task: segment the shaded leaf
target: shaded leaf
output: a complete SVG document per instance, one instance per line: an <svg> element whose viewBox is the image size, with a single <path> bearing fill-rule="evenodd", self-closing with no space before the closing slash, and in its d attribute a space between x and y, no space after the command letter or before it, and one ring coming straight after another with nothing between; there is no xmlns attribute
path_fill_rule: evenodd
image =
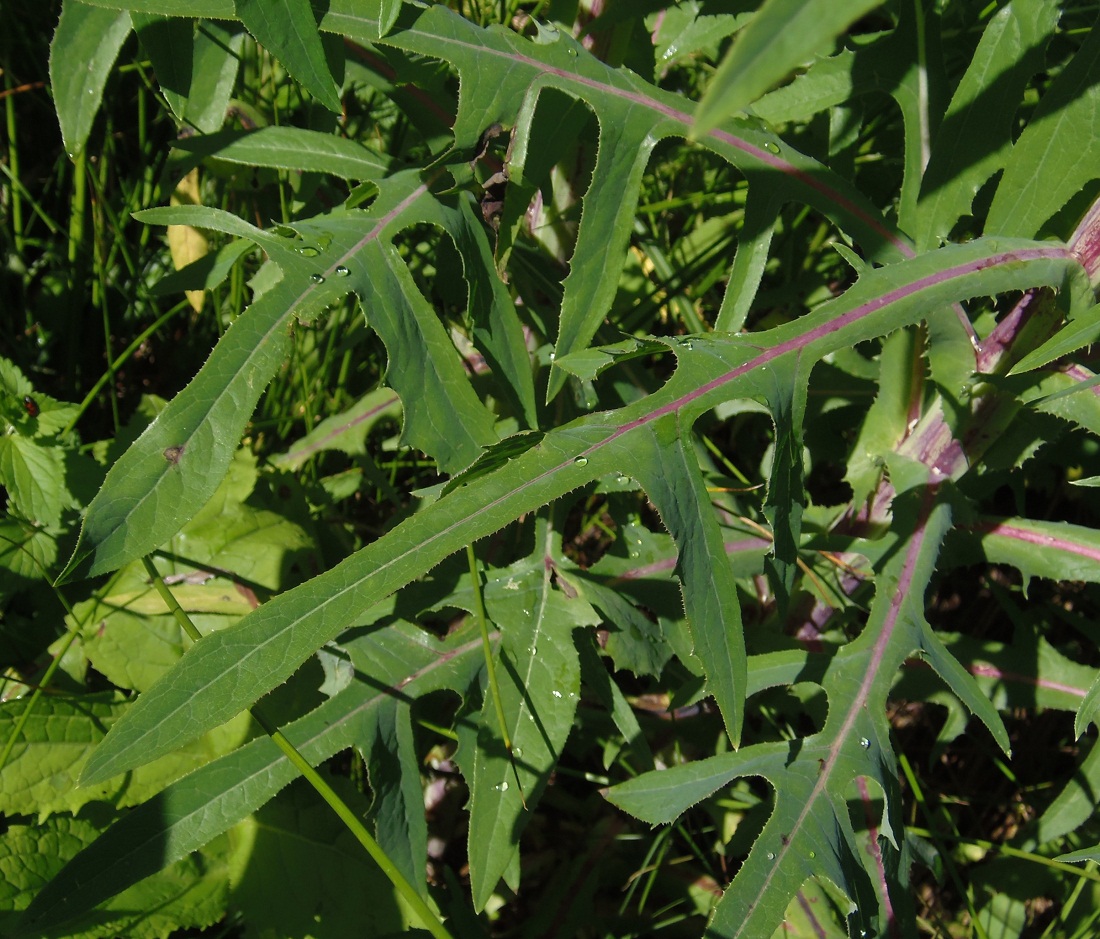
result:
<svg viewBox="0 0 1100 939"><path fill-rule="evenodd" d="M967 213L980 186L1003 166L1011 148L1013 119L1031 75L1043 67L1043 51L1057 21L1059 5L1053 0L1016 0L993 15L934 139L931 158L923 178L915 238L918 248L927 248L946 238L957 219Z"/></svg>
<svg viewBox="0 0 1100 939"><path fill-rule="evenodd" d="M1013 148L987 218L986 231L995 234L1035 235L1044 223L1087 183L1097 178L1100 161L1100 138L1094 131L1100 116L1100 25L1095 24L1074 58L1055 79L1038 104L1036 111Z"/></svg>
<svg viewBox="0 0 1100 939"><path fill-rule="evenodd" d="M38 892L27 914L27 927L43 931L83 913L132 884L197 849L261 806L298 775L277 746L267 737L260 737L219 759L209 762L125 815ZM379 707L399 693L411 698L444 686L464 690L483 665L480 640L459 636L444 646L417 628L398 621L385 628L367 628L345 643L357 668L367 668L375 684L357 681L304 717L283 729L291 743L314 765L350 745L367 740ZM393 612L393 602L381 605L359 619L365 624L376 623Z"/></svg>
<svg viewBox="0 0 1100 939"><path fill-rule="evenodd" d="M692 349L679 348L680 369L661 391L619 411L594 414L546 434L538 445L476 483L454 491L332 570L264 605L235 627L199 641L178 667L138 701L132 718L121 723L98 750L84 773L88 782L111 777L229 718L288 677L307 656L352 624L366 606L411 581L459 549L586 482L636 462L634 443L651 437L653 423L677 412L696 415L732 397L770 392L772 379L759 369L786 356L813 359L921 318L929 306L980 289L1008 289L1045 280L1059 282L1076 264L1064 248L1033 244L977 241L871 271L843 296L797 322L743 339L727 337L694 340Z"/></svg>
<svg viewBox="0 0 1100 939"><path fill-rule="evenodd" d="M739 32L730 51L719 67L696 112L693 135L697 137L718 126L725 119L744 109L778 82L830 45L849 25L880 4L882 0L863 0L842 4L821 0L766 0L746 27Z"/></svg>

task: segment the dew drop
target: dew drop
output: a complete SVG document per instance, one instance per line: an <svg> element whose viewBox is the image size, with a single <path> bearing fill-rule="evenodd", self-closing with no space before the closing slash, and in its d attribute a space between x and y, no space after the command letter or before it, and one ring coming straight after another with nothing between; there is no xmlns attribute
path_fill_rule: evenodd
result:
<svg viewBox="0 0 1100 939"><path fill-rule="evenodd" d="M350 273L349 268L345 266L341 265L336 268L334 272L336 276L341 277L347 277Z"/></svg>
<svg viewBox="0 0 1100 939"><path fill-rule="evenodd" d="M773 861L775 859L775 855L774 852L768 852L766 856L769 861Z"/></svg>
<svg viewBox="0 0 1100 939"><path fill-rule="evenodd" d="M562 696L561 692L555 689L556 690L552 690L552 695L556 698L560 699Z"/></svg>
<svg viewBox="0 0 1100 939"><path fill-rule="evenodd" d="M816 858L816 854L814 851L810 851L808 855L810 859L812 859Z"/></svg>
<svg viewBox="0 0 1100 939"><path fill-rule="evenodd" d="M764 144L764 148L769 152L773 154L779 154L780 150L779 146L775 142L769 141Z"/></svg>
<svg viewBox="0 0 1100 939"><path fill-rule="evenodd" d="M870 741L867 737L862 737L859 742L861 747L865 749L869 749L870 745Z"/></svg>
<svg viewBox="0 0 1100 939"><path fill-rule="evenodd" d="M617 478L616 482L620 485L624 486L629 485L632 481L630 477L626 475L620 474Z"/></svg>
<svg viewBox="0 0 1100 939"><path fill-rule="evenodd" d="M316 247L310 246L297 248L298 253L306 257L315 257L321 253Z"/></svg>
<svg viewBox="0 0 1100 939"><path fill-rule="evenodd" d="M682 348L683 348L689 351L693 349L693 344L690 340L681 342Z"/></svg>
<svg viewBox="0 0 1100 939"><path fill-rule="evenodd" d="M496 790L503 793L507 791L509 787L509 783L506 781L502 781L501 783L495 786Z"/></svg>
<svg viewBox="0 0 1100 939"><path fill-rule="evenodd" d="M522 748L517 747L513 749L513 753L514 757L518 758L522 757L523 753Z"/></svg>
<svg viewBox="0 0 1100 939"><path fill-rule="evenodd" d="M315 284L320 284L324 283L324 277L319 274L315 273L310 275L310 281Z"/></svg>
<svg viewBox="0 0 1100 939"><path fill-rule="evenodd" d="M570 56L574 56L574 58L577 54L577 50L571 47L567 48L567 52Z"/></svg>
<svg viewBox="0 0 1100 939"><path fill-rule="evenodd" d="M578 456L573 461L575 465L583 467L587 465L589 461L587 457L583 456Z"/></svg>

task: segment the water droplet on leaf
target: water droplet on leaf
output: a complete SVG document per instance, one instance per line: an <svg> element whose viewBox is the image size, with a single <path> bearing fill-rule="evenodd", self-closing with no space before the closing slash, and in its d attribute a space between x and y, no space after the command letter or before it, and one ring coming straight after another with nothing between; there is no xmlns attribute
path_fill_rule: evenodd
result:
<svg viewBox="0 0 1100 939"><path fill-rule="evenodd" d="M336 268L334 272L336 276L341 277L347 277L350 273L349 269L345 266L341 265Z"/></svg>
<svg viewBox="0 0 1100 939"><path fill-rule="evenodd" d="M582 467L587 465L589 461L587 457L583 456L579 456L574 459L574 464Z"/></svg>
<svg viewBox="0 0 1100 939"><path fill-rule="evenodd" d="M297 249L298 253L306 257L315 257L321 253L316 247L310 246L306 246Z"/></svg>
<svg viewBox="0 0 1100 939"><path fill-rule="evenodd" d="M870 741L867 737L862 737L859 742L861 747L865 749L869 749L870 745Z"/></svg>
<svg viewBox="0 0 1100 939"><path fill-rule="evenodd" d="M509 783L507 781L503 781L495 787L496 790L503 793L507 791L509 787Z"/></svg>
<svg viewBox="0 0 1100 939"><path fill-rule="evenodd" d="M766 856L769 861L775 860L775 856L774 852L768 852Z"/></svg>
<svg viewBox="0 0 1100 939"><path fill-rule="evenodd" d="M324 277L319 274L315 273L310 275L310 281L315 284L320 284L324 283Z"/></svg>
<svg viewBox="0 0 1100 939"><path fill-rule="evenodd" d="M780 150L779 145L771 141L769 141L764 144L764 148L769 152L773 154L779 154Z"/></svg>
<svg viewBox="0 0 1100 939"><path fill-rule="evenodd" d="M812 859L816 858L816 854L814 851L810 851L808 855L810 859Z"/></svg>

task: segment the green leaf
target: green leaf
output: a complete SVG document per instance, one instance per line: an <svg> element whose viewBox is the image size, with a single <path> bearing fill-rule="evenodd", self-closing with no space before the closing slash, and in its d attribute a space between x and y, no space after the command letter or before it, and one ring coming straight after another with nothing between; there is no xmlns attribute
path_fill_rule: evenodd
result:
<svg viewBox="0 0 1100 939"><path fill-rule="evenodd" d="M645 771L654 769L654 758L638 719L622 691L605 668L592 639L588 637L578 643L582 680L584 686L592 691L609 714L622 736L624 746L630 750L640 769ZM605 760L605 765L611 761Z"/></svg>
<svg viewBox="0 0 1100 939"><path fill-rule="evenodd" d="M165 276L153 286L152 293L156 296L168 295L187 290L211 290L223 283L236 263L254 247L249 242L242 240L231 242L216 252L211 252L184 267Z"/></svg>
<svg viewBox="0 0 1100 939"><path fill-rule="evenodd" d="M1075 194L1097 177L1100 164L1100 137L1094 132L1100 117L1100 23L1092 28L1078 52L1042 97L1033 116L1012 149L987 218L986 231L993 234L1017 234L1031 237Z"/></svg>
<svg viewBox="0 0 1100 939"><path fill-rule="evenodd" d="M298 774L282 752L268 737L261 737L201 767L125 815L74 859L36 897L27 914L28 926L44 932L92 908L122 890L201 847L264 804ZM443 645L418 628L398 620L383 628L366 631L345 644L356 668L378 683L356 682L283 731L291 741L314 766L344 748L369 741L377 715L396 689L410 698L445 687L464 692L483 665L480 640L459 634ZM366 626L392 614L393 601L379 605L359 620Z"/></svg>
<svg viewBox="0 0 1100 939"><path fill-rule="evenodd" d="M564 356L588 345L614 298L630 236L643 174L653 148L660 139L650 131L651 114L629 107L615 122L602 122L597 160L584 201L582 219L574 252L574 259L590 259L599 263L573 263L564 285L564 295L555 346L555 356ZM547 389L547 401L551 400L564 384L566 375L555 368Z"/></svg>
<svg viewBox="0 0 1100 939"><path fill-rule="evenodd" d="M327 173L349 180L379 180L386 174L389 161L356 142L346 138L311 130L291 127L268 127L253 131L223 131L203 136L181 138L173 142L173 148L238 164Z"/></svg>
<svg viewBox="0 0 1100 939"><path fill-rule="evenodd" d="M341 113L342 108L338 89L328 62L318 31L312 8L307 0L282 0L277 5L263 0L235 0L235 11L250 33L273 54L294 78L332 112Z"/></svg>
<svg viewBox="0 0 1100 939"><path fill-rule="evenodd" d="M1018 361L1009 372L1010 375L1020 374L1039 368L1095 342L1100 336L1100 303L1074 318L1052 337Z"/></svg>
<svg viewBox="0 0 1100 939"><path fill-rule="evenodd" d="M1100 786L1100 749L1093 743L1086 751L1075 771L1055 798L1047 807L1040 818L1028 825L1014 840L1014 846L1027 850L1063 837L1075 830L1091 818L1095 809L1094 794Z"/></svg>
<svg viewBox="0 0 1100 939"><path fill-rule="evenodd" d="M125 9L141 13L181 17L200 17L221 20L233 20L238 18L235 12L235 0L87 0L88 4L107 9L122 9L125 2Z"/></svg>
<svg viewBox="0 0 1100 939"><path fill-rule="evenodd" d="M1100 860L1100 844L1059 855L1054 860L1066 863L1078 863L1082 862Z"/></svg>
<svg viewBox="0 0 1100 939"><path fill-rule="evenodd" d="M194 34L192 51L193 63L189 95L183 106L183 119L201 133L210 133L221 127L225 120L237 76L246 34L237 27L230 29L205 19L198 24Z"/></svg>
<svg viewBox="0 0 1100 939"><path fill-rule="evenodd" d="M708 6L698 0L689 0L661 10L656 20L647 20L647 25L652 31L652 39L659 66L666 66L676 62L691 61L697 53L705 51L712 57L717 55L720 42L751 21L753 13L708 13Z"/></svg>
<svg viewBox="0 0 1100 939"><path fill-rule="evenodd" d="M652 825L669 824L689 808L713 794L738 776L760 774L763 769L771 767L776 757L786 749L782 744L756 745L741 752L726 753L643 774L609 789L604 793L608 800L629 814Z"/></svg>
<svg viewBox="0 0 1100 939"><path fill-rule="evenodd" d="M310 566L312 542L301 528L283 516L244 501L252 497L257 475L254 459L243 450L236 455L229 474L208 504L165 546L166 557L156 559L157 566L181 606L204 636L237 621L271 594L287 587L287 573L293 565ZM144 691L181 658L189 642L157 591L150 584L143 563L133 561L88 601L73 606L77 621L85 624L82 633L84 651L94 668L120 688Z"/></svg>
<svg viewBox="0 0 1100 939"><path fill-rule="evenodd" d="M6 816L25 815L42 817L57 812L75 813L91 801L108 801L120 808L140 803L180 776L241 744L249 729L246 715L179 752L144 767L129 778L78 789L75 782L87 758L117 720L132 706L117 694L105 693L76 699L45 696L33 703L26 698L0 705L0 741L7 742L31 707L6 764L0 772L0 809Z"/></svg>
<svg viewBox="0 0 1100 939"><path fill-rule="evenodd" d="M112 468L87 513L82 531L84 551L95 550L92 574L114 569L157 548L171 537L194 512L194 506L205 504L221 481L240 439L246 419L289 347L284 323L289 313L283 291L272 290L240 316L199 373Z"/></svg>
<svg viewBox="0 0 1100 939"><path fill-rule="evenodd" d="M64 935L86 939L112 939L121 935L135 939L159 939L179 929L206 929L225 916L229 877L227 858L229 847L224 841L201 856L180 861L163 872L110 898L100 909L76 921ZM45 934L18 917L44 882L96 836L114 814L99 804L76 818L58 814L33 826L11 823L0 840L0 930L4 935L38 939Z"/></svg>
<svg viewBox="0 0 1100 939"><path fill-rule="evenodd" d="M956 221L969 212L973 198L982 184L1004 165L1011 147L1013 119L1031 75L1043 68L1045 46L1057 22L1059 5L1055 0L1016 0L993 15L934 139L931 157L922 182L915 239L919 250L946 239Z"/></svg>
<svg viewBox="0 0 1100 939"><path fill-rule="evenodd" d="M250 842L247 858L238 858L230 899L233 905L243 912L250 929L283 935L356 935L368 939L407 933L414 918L405 912L392 885L343 823L310 787L300 779L242 824L234 834ZM344 802L358 815L366 814L368 800L346 779L330 776L326 781L336 789Z"/></svg>
<svg viewBox="0 0 1100 939"><path fill-rule="evenodd" d="M152 63L162 93L178 121L206 134L212 133L224 123L239 65L245 34L241 29L228 30L209 20L197 24L190 18L173 18L132 11L135 30Z"/></svg>
<svg viewBox="0 0 1100 939"><path fill-rule="evenodd" d="M0 485L4 486L13 505L28 519L50 528L59 524L63 510L74 503L65 483L65 455L61 448L44 446L32 439L18 434L10 434L0 438Z"/></svg>
<svg viewBox="0 0 1100 939"><path fill-rule="evenodd" d="M315 454L330 450L337 450L350 455L361 455L367 452L366 439L371 429L379 422L385 420L397 420L401 413L400 403L396 394L388 388L380 388L365 395L349 408L341 413L332 415L319 422L310 433L297 442L285 453L274 458L275 465L289 469L297 469Z"/></svg>
<svg viewBox="0 0 1100 939"><path fill-rule="evenodd" d="M193 47L195 32L195 24L188 20L137 13L131 13L133 28L154 69L162 94L176 118L181 122L185 119L186 105L190 92L193 76Z"/></svg>
<svg viewBox="0 0 1100 939"><path fill-rule="evenodd" d="M753 114L768 123L775 125L791 122L807 121L816 114L849 101L857 90L853 74L860 55L856 50L844 49L833 55L819 58L790 83L767 94L752 104Z"/></svg>
<svg viewBox="0 0 1100 939"><path fill-rule="evenodd" d="M576 250L572 254L555 354L560 357L586 347L601 321L620 278L636 195L636 177L645 167L637 155L665 137L686 135L693 119L682 97L663 92L626 70L613 70L584 54L583 48L563 34L553 43L538 44L503 30L485 32L437 4L421 12L408 28L390 33L384 42L418 54L444 59L458 68L463 93L454 129L456 147L474 153L483 132L496 123L514 126L512 161L520 168L540 156L533 123L542 90L548 86L584 103L596 114L600 136L596 170L585 196ZM757 121L737 121L701 136L698 141L751 179L770 177L785 201L801 201L824 213L860 244L867 258L882 261L911 254L909 246L851 186L822 166L787 147ZM365 42L376 42L373 20L344 9L332 10L323 25ZM549 390L552 395L563 384L562 370L555 369ZM762 265L759 249L750 255ZM533 180L519 179L521 188Z"/></svg>
<svg viewBox="0 0 1100 939"><path fill-rule="evenodd" d="M759 744L673 770L646 774L609 791L609 799L652 822L668 820L740 775L764 776L775 791L775 808L740 871L715 908L709 927L717 934L732 937L763 935L781 921L790 899L808 876L828 880L849 897L849 930L884 929L888 913L876 899L874 885L884 877L892 890L900 888L900 872L896 864L882 869L878 860L860 852L846 805L859 775L887 781L886 812L879 826L888 840L900 825L900 791L888 782L897 778L884 709L894 674L913 649L921 647L927 627L923 612L923 589L910 589L926 583L951 517L946 505L933 505L933 492L916 483L924 469L899 465L892 467L901 494L895 501L895 526L908 536L904 550L889 554L876 579L876 593L869 620L861 635L833 655L820 682L829 696L828 718L821 732L793 742Z"/></svg>
<svg viewBox="0 0 1100 939"><path fill-rule="evenodd" d="M379 704L375 718L365 733L358 735L357 746L367 764L379 845L408 880L426 894L423 875L427 859L427 826L424 810L424 793L419 772L409 703L391 698Z"/></svg>
<svg viewBox="0 0 1100 939"><path fill-rule="evenodd" d="M678 347L681 367L660 392L616 412L596 413L546 434L539 444L488 475L455 490L325 574L265 604L234 627L199 641L178 667L138 700L131 718L121 722L94 755L84 773L89 783L123 772L224 721L282 682L315 650L352 624L366 607L419 576L456 551L583 484L610 473L635 472L637 443L651 452L655 423L680 411L679 426L690 426L695 416L732 397L764 395L773 389L771 376L760 366L779 367L784 357L814 359L919 320L928 308L975 292L1011 290L1044 282L1060 283L1077 265L1065 249L1036 243L983 240L941 250L869 272L841 298L788 325L746 337L700 337ZM685 590L703 589L703 599L686 598L689 607L699 601L706 617L719 612L705 597L713 588L696 584L706 571L692 573Z"/></svg>
<svg viewBox="0 0 1100 939"><path fill-rule="evenodd" d="M469 859L474 908L483 909L518 849L519 837L561 754L572 725L579 697L581 668L571 633L576 627L598 623L598 618L585 601L569 597L553 587L552 566L545 561L560 553L554 548L555 532L545 521L536 526L536 549L532 556L502 571L485 585L484 598L489 619L500 627L501 639L495 668L512 751L505 750L494 708L486 701L479 716L476 753L465 757L466 774L470 787Z"/></svg>
<svg viewBox="0 0 1100 939"><path fill-rule="evenodd" d="M97 8L76 0L65 0L58 25L51 42L50 79L66 152L73 160L83 153L95 116L98 112L107 79L121 48L131 31L130 13L124 10L118 12Z"/></svg>
<svg viewBox="0 0 1100 939"><path fill-rule="evenodd" d="M1056 581L1071 580L1100 583L1100 533L1088 527L1066 523L1017 518L999 519L990 518L978 520L954 533L952 537L953 550L961 551L963 558L983 558L989 562L1014 566L1027 578L1038 576Z"/></svg>
<svg viewBox="0 0 1100 939"><path fill-rule="evenodd" d="M746 27L737 34L731 49L719 67L698 108L692 133L697 138L718 126L727 118L743 110L777 83L831 44L847 27L869 11L880 5L881 0L861 0L840 4L826 0L767 0Z"/></svg>
<svg viewBox="0 0 1100 939"><path fill-rule="evenodd" d="M786 366L761 366L770 373L770 386L765 393L775 426L775 433L767 496L764 503L764 513L772 527L773 544L771 553L765 562L781 617L785 617L797 569L802 516L806 500L803 485L802 425L809 377L802 374L802 362L794 361Z"/></svg>
<svg viewBox="0 0 1100 939"><path fill-rule="evenodd" d="M403 0L379 0L378 37L380 39L384 38L392 29L401 11Z"/></svg>
<svg viewBox="0 0 1100 939"><path fill-rule="evenodd" d="M746 670L744 643L736 586L718 525L694 455L684 444L691 440L691 418L673 413L654 422L649 432L640 436L633 446L634 464L621 468L634 474L645 489L677 545L678 557L676 571L683 585L685 608L695 653L703 663L707 679L707 691L715 697L734 747L739 744L744 716L743 707Z"/></svg>
<svg viewBox="0 0 1100 939"><path fill-rule="evenodd" d="M852 449L845 477L853 490L852 505L862 507L876 490L884 472L882 455L892 451L905 436L911 419L914 391L920 387L919 375L914 374L914 362L919 361L918 330L899 330L884 339L879 357L880 374L877 394L860 429L856 443Z"/></svg>
<svg viewBox="0 0 1100 939"><path fill-rule="evenodd" d="M114 569L161 546L214 493L223 476L260 394L286 355L291 317L305 318L349 292L357 292L390 354L390 383L402 400L407 440L434 456L447 473L472 463L482 446L496 439L493 416L475 396L452 343L391 241L396 231L419 220L447 226L454 222L455 210L438 204L415 172L390 177L368 212L352 211L318 223L298 222L301 242L265 232L228 213L202 206L165 207L138 213L141 219L166 224L190 224L240 235L262 246L283 277L238 317L189 386L175 398L111 470L88 511L71 570L93 551L92 573Z"/></svg>

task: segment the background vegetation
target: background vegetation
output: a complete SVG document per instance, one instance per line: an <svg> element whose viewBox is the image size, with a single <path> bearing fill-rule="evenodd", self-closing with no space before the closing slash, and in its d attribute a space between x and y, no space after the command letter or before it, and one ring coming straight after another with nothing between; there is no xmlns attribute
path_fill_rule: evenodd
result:
<svg viewBox="0 0 1100 939"><path fill-rule="evenodd" d="M1100 30L1093 2L602 0L330 0L65 0L61 5L20 3L2 33L4 144L0 168L0 480L8 499L0 527L0 934L14 936L655 936L1093 936L1100 916L1097 752L1100 408L1090 346L1100 330Z"/></svg>

